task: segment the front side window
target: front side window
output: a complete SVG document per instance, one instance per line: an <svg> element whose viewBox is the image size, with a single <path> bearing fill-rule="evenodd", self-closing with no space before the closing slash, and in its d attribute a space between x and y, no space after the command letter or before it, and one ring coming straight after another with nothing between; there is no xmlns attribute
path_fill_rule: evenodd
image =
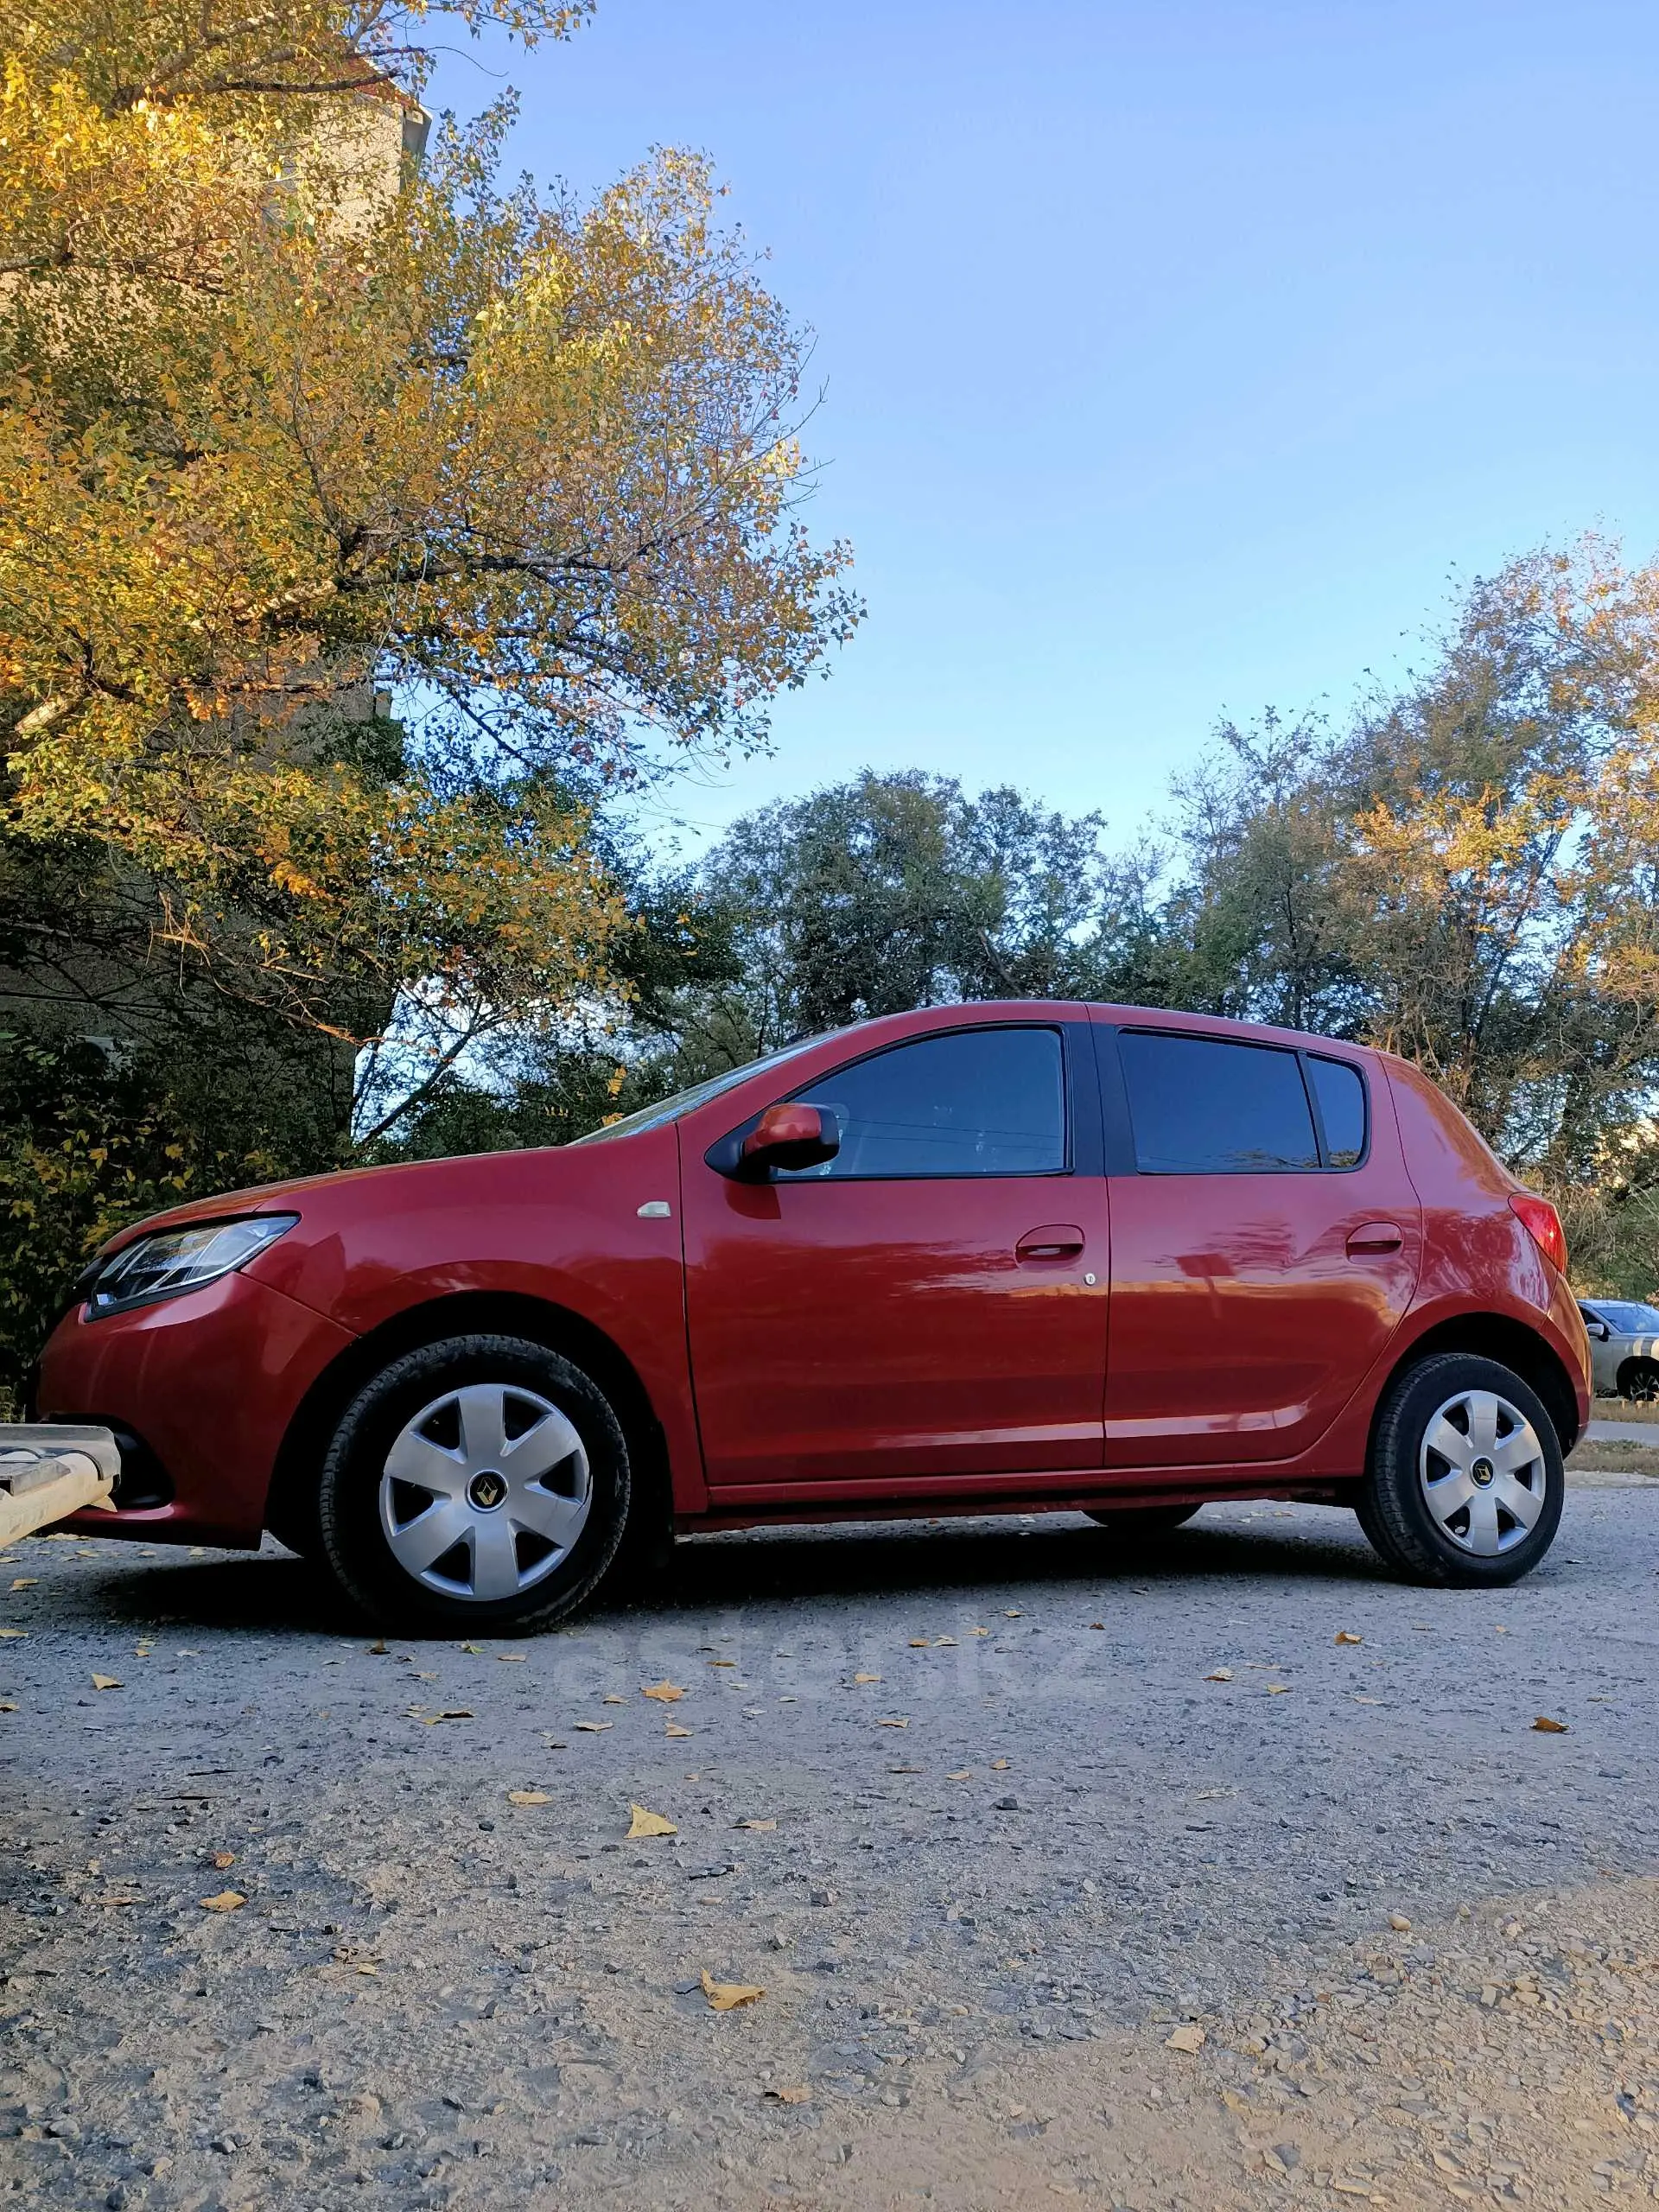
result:
<svg viewBox="0 0 1659 2212"><path fill-rule="evenodd" d="M1310 1105L1297 1054L1290 1050L1161 1033L1122 1032L1119 1040L1138 1170L1151 1174L1233 1173L1317 1170L1321 1164Z"/></svg>
<svg viewBox="0 0 1659 2212"><path fill-rule="evenodd" d="M841 1135L836 1157L815 1167L779 1175L779 1180L1027 1175L1061 1172L1066 1164L1064 1071L1060 1036L1051 1028L1009 1028L949 1032L922 1038L853 1064L797 1094L798 1099L833 1116Z"/></svg>

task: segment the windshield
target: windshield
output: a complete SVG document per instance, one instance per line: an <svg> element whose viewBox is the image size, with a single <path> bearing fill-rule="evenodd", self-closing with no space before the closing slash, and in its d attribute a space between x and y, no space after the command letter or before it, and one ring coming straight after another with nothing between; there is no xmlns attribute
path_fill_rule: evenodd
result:
<svg viewBox="0 0 1659 2212"><path fill-rule="evenodd" d="M1597 1301L1590 1310L1616 1332L1622 1334L1659 1333L1659 1309L1649 1305L1631 1302Z"/></svg>
<svg viewBox="0 0 1659 2212"><path fill-rule="evenodd" d="M678 1119L686 1113L767 1068L786 1063L823 1040L820 1034L797 1041L774 1052L734 1068L677 1093L652 1105L619 1118L574 1141L577 1144L588 1144L646 1131Z"/></svg>

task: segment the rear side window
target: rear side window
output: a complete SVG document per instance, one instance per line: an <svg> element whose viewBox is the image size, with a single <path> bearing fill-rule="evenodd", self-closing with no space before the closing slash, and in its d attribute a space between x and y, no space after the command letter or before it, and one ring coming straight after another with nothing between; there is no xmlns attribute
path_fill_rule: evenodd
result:
<svg viewBox="0 0 1659 2212"><path fill-rule="evenodd" d="M1320 1166L1313 1120L1298 1056L1289 1050L1159 1033L1122 1032L1119 1039L1138 1169L1143 1173L1175 1174L1312 1171Z"/></svg>
<svg viewBox="0 0 1659 2212"><path fill-rule="evenodd" d="M1323 1127L1328 1165L1336 1169L1358 1166L1366 1147L1366 1097L1363 1080L1352 1065L1309 1055L1306 1064Z"/></svg>
<svg viewBox="0 0 1659 2212"><path fill-rule="evenodd" d="M1051 1028L1009 1028L945 1033L924 1038L849 1065L796 1096L835 1117L842 1147L835 1160L780 1177L779 1180L1015 1175L1059 1172L1066 1164L1064 1074L1060 1036Z"/></svg>

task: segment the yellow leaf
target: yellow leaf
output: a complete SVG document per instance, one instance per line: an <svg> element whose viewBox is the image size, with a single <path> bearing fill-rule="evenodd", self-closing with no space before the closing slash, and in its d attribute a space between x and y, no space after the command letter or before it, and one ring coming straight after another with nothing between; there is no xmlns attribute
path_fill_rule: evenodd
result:
<svg viewBox="0 0 1659 2212"><path fill-rule="evenodd" d="M704 1968L701 1976L702 1984L711 2010L725 2012L752 2004L762 1998L766 1993L763 1986L715 1982Z"/></svg>
<svg viewBox="0 0 1659 2212"><path fill-rule="evenodd" d="M367 1656L388 1656L389 1648L385 1638L381 1638L367 1648Z"/></svg>
<svg viewBox="0 0 1659 2212"><path fill-rule="evenodd" d="M808 2087L798 2083L779 2087L768 2087L763 2094L767 2101L791 2106L799 2105L810 2101L810 2092Z"/></svg>
<svg viewBox="0 0 1659 2212"><path fill-rule="evenodd" d="M543 1804L550 1802L550 1793L534 1789L512 1790L506 1793L507 1802L517 1806L530 1806Z"/></svg>
<svg viewBox="0 0 1659 2212"><path fill-rule="evenodd" d="M223 1870L235 1864L235 1855L226 1850L213 1853L211 1862L216 1869Z"/></svg>
<svg viewBox="0 0 1659 2212"><path fill-rule="evenodd" d="M91 1678L93 1688L101 1692L122 1688L124 1684L118 1679L93 1672Z"/></svg>
<svg viewBox="0 0 1659 2212"><path fill-rule="evenodd" d="M0 1639L13 1640L25 1637L29 1632L14 1627L0 1627Z"/></svg>
<svg viewBox="0 0 1659 2212"><path fill-rule="evenodd" d="M945 1778L951 1781L960 1782L973 1778L973 1770L962 1770L948 1774Z"/></svg>
<svg viewBox="0 0 1659 2212"><path fill-rule="evenodd" d="M1205 2031L1195 2023L1184 2023L1179 2026L1165 2039L1166 2047L1185 2054L1194 2054L1203 2048L1207 2039Z"/></svg>
<svg viewBox="0 0 1659 2212"><path fill-rule="evenodd" d="M626 1840L672 1836L678 1833L674 1823L637 1803L631 1803L632 1821Z"/></svg>
<svg viewBox="0 0 1659 2212"><path fill-rule="evenodd" d="M573 1724L575 1731L582 1732L604 1732L613 1727L614 1724L607 1722L601 1723L588 1721L578 1721Z"/></svg>
<svg viewBox="0 0 1659 2212"><path fill-rule="evenodd" d="M623 1705L627 1701L619 1694L610 1694L601 1697L601 1702L609 1705Z"/></svg>
<svg viewBox="0 0 1659 2212"><path fill-rule="evenodd" d="M1207 1681L1227 1682L1234 1679L1231 1669L1219 1668L1211 1672L1204 1678Z"/></svg>
<svg viewBox="0 0 1659 2212"><path fill-rule="evenodd" d="M663 1703L671 1703L682 1700L686 1694L683 1688L665 1679L657 1683L643 1688L641 1694L644 1697Z"/></svg>
<svg viewBox="0 0 1659 2212"><path fill-rule="evenodd" d="M1551 1733L1563 1733L1568 1732L1568 1725L1548 1716L1539 1715L1530 1726L1535 1732Z"/></svg>
<svg viewBox="0 0 1659 2212"><path fill-rule="evenodd" d="M886 1717L878 1719L877 1725L887 1728L903 1729L908 1726L908 1717Z"/></svg>
<svg viewBox="0 0 1659 2212"><path fill-rule="evenodd" d="M778 1823L776 1818L744 1818L737 1821L734 1825L737 1828L756 1832L772 1832L777 1830Z"/></svg>
<svg viewBox="0 0 1659 2212"><path fill-rule="evenodd" d="M1288 1694L1291 1686L1282 1683L1273 1683L1267 1686L1267 1694L1273 1695Z"/></svg>
<svg viewBox="0 0 1659 2212"><path fill-rule="evenodd" d="M1010 1765L1010 1761L1005 1758L1000 1758L990 1762L991 1770L995 1771L1003 1771L1007 1770Z"/></svg>
<svg viewBox="0 0 1659 2212"><path fill-rule="evenodd" d="M447 1709L423 1718L423 1725L430 1726L438 1725L442 1722L472 1719L475 1715L468 1709Z"/></svg>
<svg viewBox="0 0 1659 2212"><path fill-rule="evenodd" d="M709 1661L709 1667L715 1669L734 1669L738 1662L724 1658L718 1658Z"/></svg>
<svg viewBox="0 0 1659 2212"><path fill-rule="evenodd" d="M690 1737L694 1732L688 1728L671 1721L665 1726L665 1736L671 1738L683 1738Z"/></svg>
<svg viewBox="0 0 1659 2212"><path fill-rule="evenodd" d="M869 1684L879 1683L881 1680L880 1674L861 1672L855 1674L853 1678L855 1684Z"/></svg>
<svg viewBox="0 0 1659 2212"><path fill-rule="evenodd" d="M526 1663L528 1655L524 1653L513 1654L497 1653L496 1657L499 1663Z"/></svg>
<svg viewBox="0 0 1659 2212"><path fill-rule="evenodd" d="M925 1637L910 1639L910 1648L916 1649L926 1649L930 1647L930 1639Z"/></svg>
<svg viewBox="0 0 1659 2212"><path fill-rule="evenodd" d="M35 1586L39 1579L32 1577L18 1577L13 1579L10 1586L11 1590L16 1591Z"/></svg>
<svg viewBox="0 0 1659 2212"><path fill-rule="evenodd" d="M199 1900L201 1909L217 1913L232 1913L240 1909L248 1902L245 1895L233 1890L227 1889L220 1893Z"/></svg>
<svg viewBox="0 0 1659 2212"><path fill-rule="evenodd" d="M1360 1635L1345 1630L1338 1630L1333 1642L1338 1645L1360 1645L1363 1640Z"/></svg>

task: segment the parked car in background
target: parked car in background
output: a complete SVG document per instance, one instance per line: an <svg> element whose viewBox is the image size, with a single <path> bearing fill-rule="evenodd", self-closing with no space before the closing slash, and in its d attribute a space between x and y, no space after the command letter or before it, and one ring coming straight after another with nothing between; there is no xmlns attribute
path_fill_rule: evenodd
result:
<svg viewBox="0 0 1659 2212"><path fill-rule="evenodd" d="M1466 1122L1417 1070L1384 1053L1258 1026L1131 1007L1024 1001L936 1008L865 1022L738 1069L566 1147L396 1166L287 1183L183 1206L112 1239L44 1350L37 1392L42 1415L107 1422L124 1437L122 1485L98 1533L254 1546L265 1529L319 1562L369 1614L404 1628L533 1630L569 1613L626 1554L699 1529L944 1512L1077 1510L1129 1535L1178 1526L1211 1499L1282 1497L1350 1507L1392 1567L1427 1583L1510 1583L1542 1558L1562 1511L1564 1458L1588 1415L1588 1351L1554 1210L1519 1186Z"/></svg>
<svg viewBox="0 0 1659 2212"><path fill-rule="evenodd" d="M1641 1401L1659 1400L1659 1309L1643 1303L1599 1299L1578 1301L1589 1338L1594 1394Z"/></svg>

